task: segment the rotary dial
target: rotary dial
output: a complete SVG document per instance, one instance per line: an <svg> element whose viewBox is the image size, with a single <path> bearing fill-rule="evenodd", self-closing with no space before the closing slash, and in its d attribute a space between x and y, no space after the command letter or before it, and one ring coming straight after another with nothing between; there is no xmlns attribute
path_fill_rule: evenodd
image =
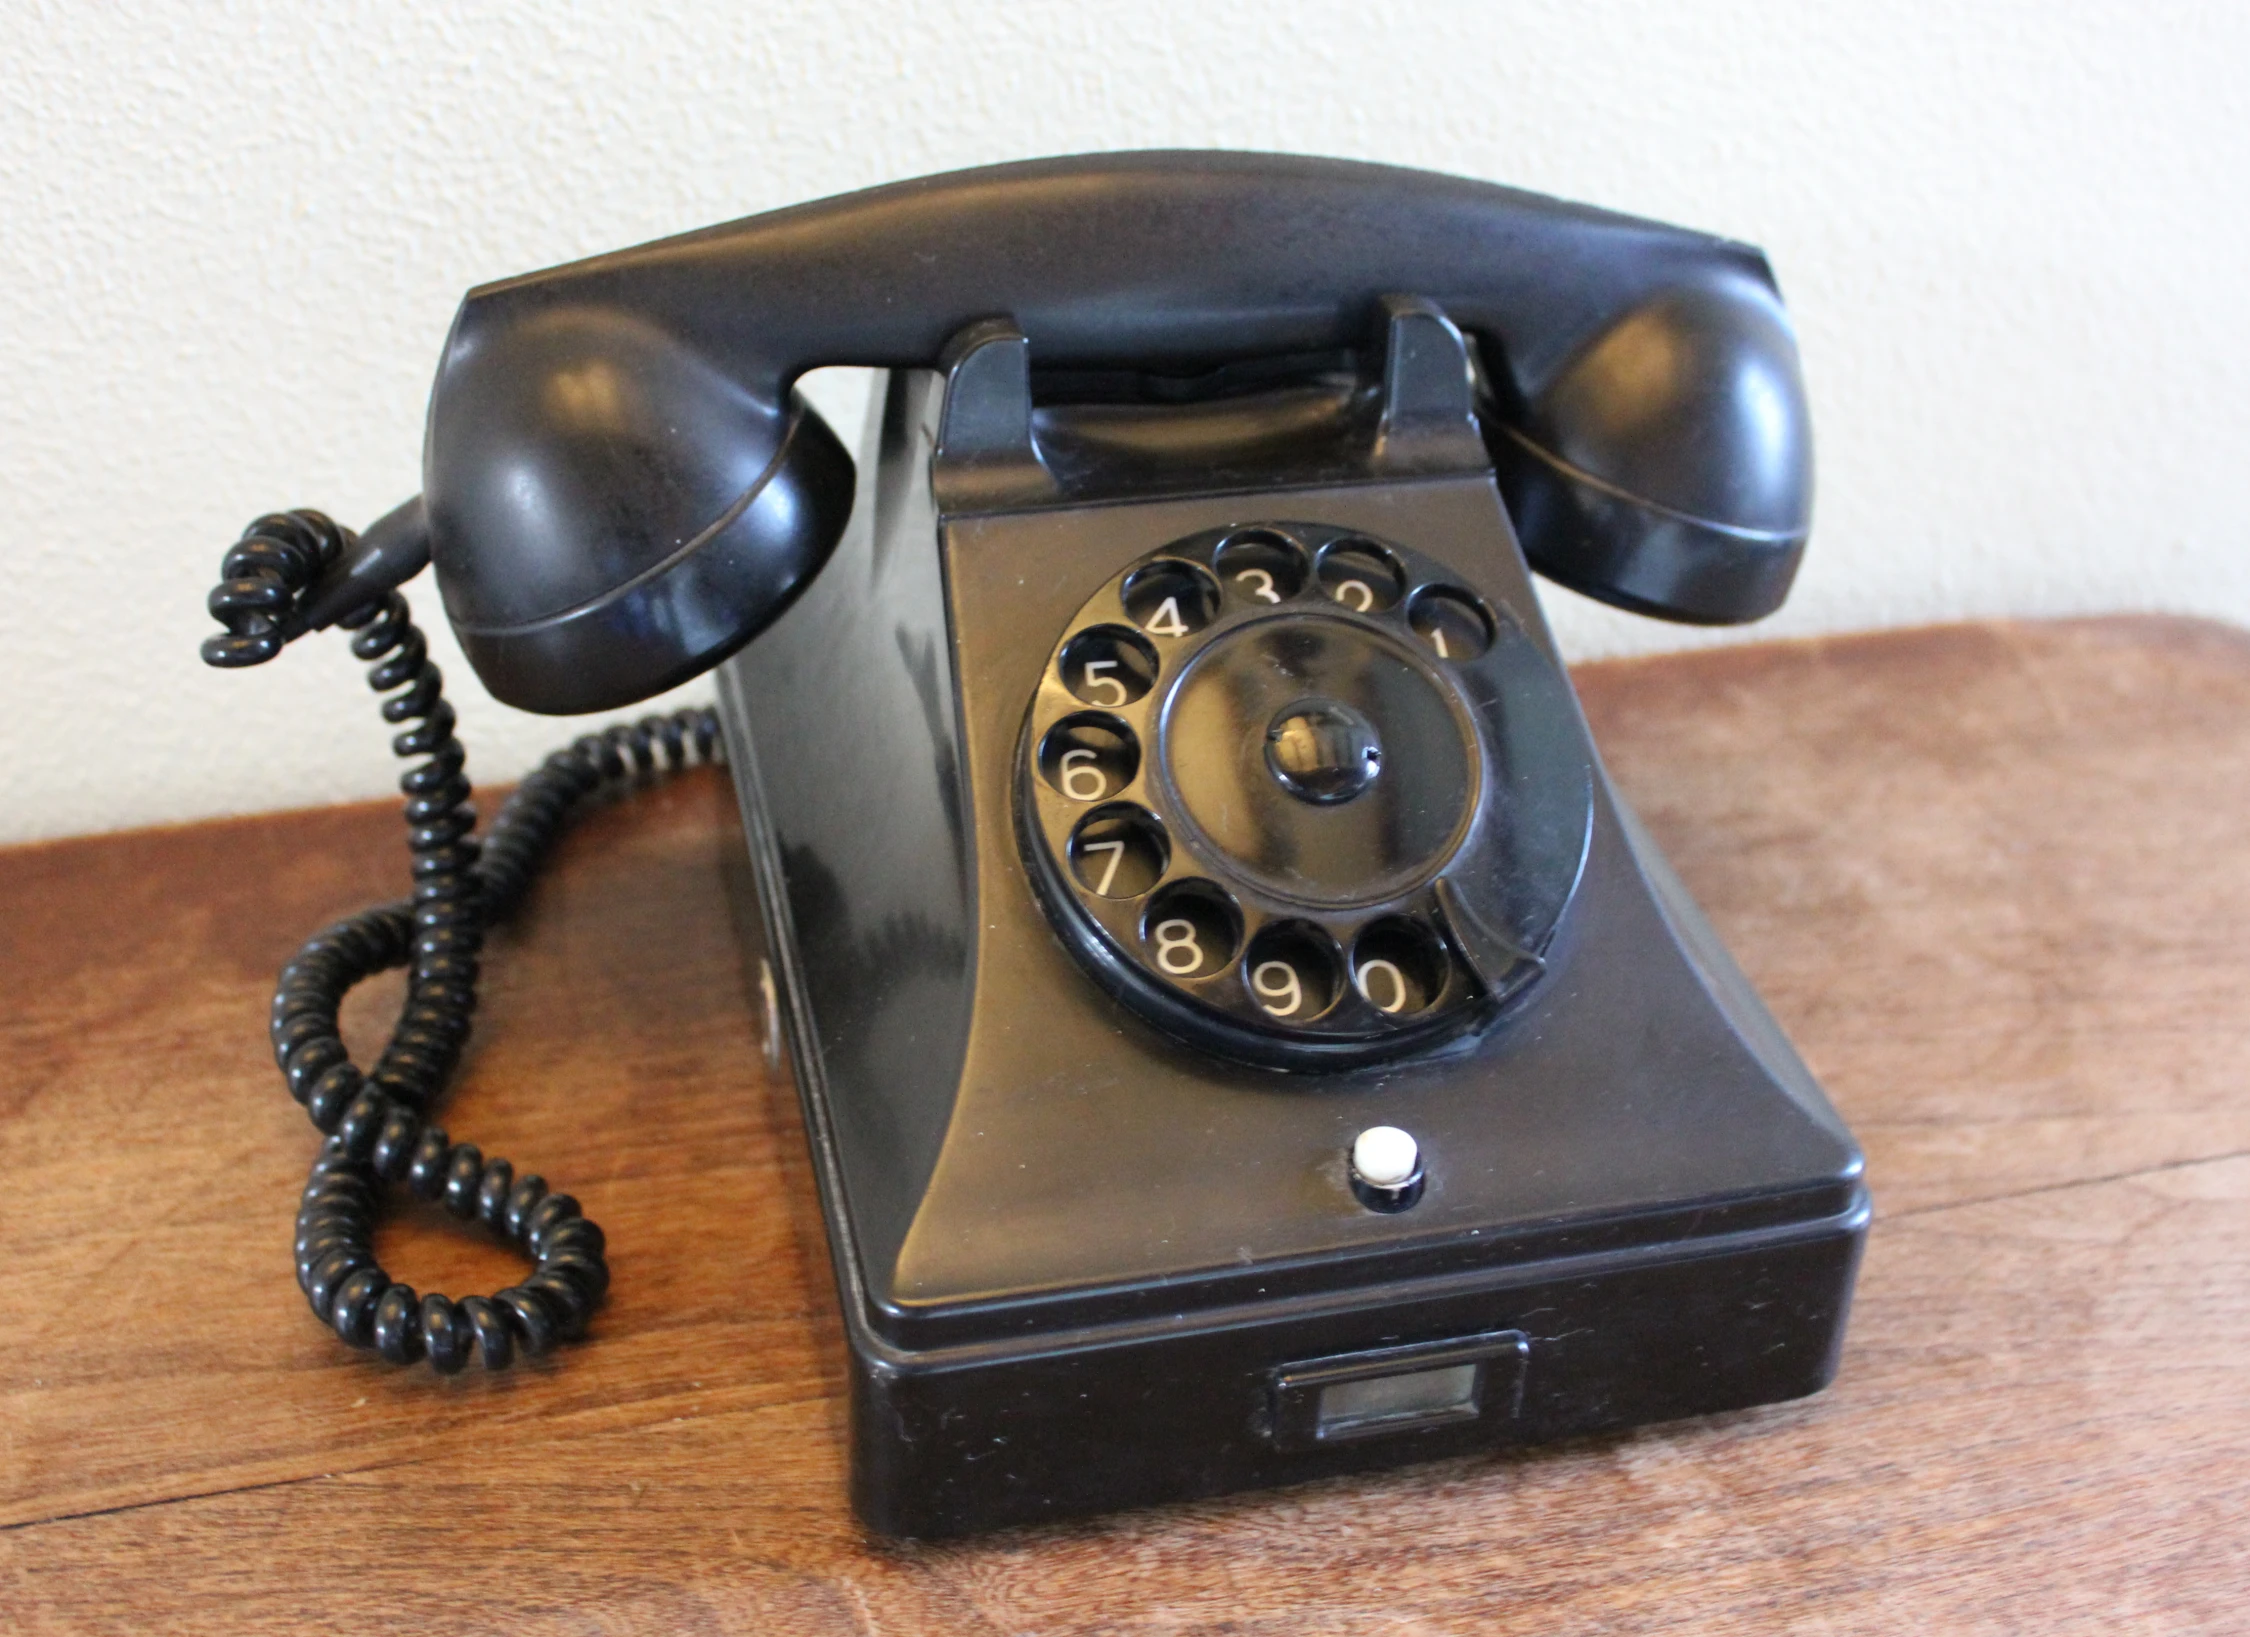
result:
<svg viewBox="0 0 2250 1637"><path fill-rule="evenodd" d="M1195 534L1150 553L1087 600L1054 648L1027 721L1019 788L1025 845L1046 906L1070 945L1112 992L1168 1030L1216 1050L1282 1067L1346 1066L1435 1041L1485 1019L1534 980L1582 865L1590 815L1590 771L1576 745L1567 684L1524 629L1437 564L1399 545L1331 526L1263 523Z"/></svg>

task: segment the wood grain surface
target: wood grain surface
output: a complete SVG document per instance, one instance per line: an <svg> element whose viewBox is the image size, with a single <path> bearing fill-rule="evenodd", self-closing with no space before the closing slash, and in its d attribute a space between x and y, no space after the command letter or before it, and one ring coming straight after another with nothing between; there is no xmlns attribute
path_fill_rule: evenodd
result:
<svg viewBox="0 0 2250 1637"><path fill-rule="evenodd" d="M2250 1630L2250 634L2184 620L1961 626L1586 667L1577 677L1612 769L1868 1148L1877 1215L1840 1380L1815 1400L1631 1434L931 1547L867 1538L845 1508L840 1348L823 1249L804 1230L804 1160L774 1098L730 934L721 870L740 838L723 780L699 773L585 822L488 962L488 1001L447 1125L576 1192L611 1235L616 1285L590 1343L498 1379L395 1371L343 1351L308 1316L289 1272L290 1217L314 1137L271 1069L261 1025L274 968L313 925L403 886L397 816L387 807L350 807L0 852L0 1625L15 1631L1110 1632L2169 1632ZM513 1259L443 1218L418 1216L387 1229L386 1262L420 1288L493 1288ZM395 988L353 1002L357 1042L376 1041Z"/></svg>

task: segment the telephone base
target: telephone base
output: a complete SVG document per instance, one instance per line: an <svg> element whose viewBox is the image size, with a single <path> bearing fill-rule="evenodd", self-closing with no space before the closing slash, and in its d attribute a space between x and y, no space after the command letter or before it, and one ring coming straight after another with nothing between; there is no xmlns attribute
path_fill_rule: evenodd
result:
<svg viewBox="0 0 2250 1637"><path fill-rule="evenodd" d="M945 380L902 372L878 398L850 530L802 600L717 675L760 911L745 940L788 1042L850 1358L853 1503L874 1530L932 1538L1538 1442L1806 1395L1833 1375L1869 1211L1857 1145L1605 775L1552 647L1492 471L1288 475L1254 492L993 496L988 484L950 511L934 480ZM1440 590L1522 647L1487 710L1498 727L1464 752L1507 857L1464 889L1533 970L1499 966L1428 882L1322 900L1293 885L1307 937L1362 958L1381 928L1421 915L1452 972L1417 989L1428 1011L1459 1004L1461 1027L1394 1034L1395 1048L1330 1060L1247 1051L1244 963L1172 984L1132 964L1135 927L1162 952L1183 935L1067 899L1073 881L1161 898L1184 883L1239 911L1238 942L1283 928L1253 875L1216 887L1228 855L1193 834L1196 767L1164 762L1189 684L1216 664L1227 632L1297 618L1321 642L1346 626L1303 589L1298 613L1214 603L1207 648L1147 617L1150 692L1106 717L1175 782L1119 768L1051 837L1129 803L1176 842L1125 888L1051 850L1042 877L1025 789L1046 724L1058 662L1093 597L1153 560L1192 590L1244 534L1301 548L1311 573L1336 538L1400 564L1396 630L1361 623L1378 714L1438 675L1408 647L1415 600ZM1412 1136L1413 1187L1371 1204L1355 1140L1384 1127ZM1403 735L1390 717L1383 780L1444 749L1439 729ZM1130 658L1130 603L1097 626ZM1383 1010L1407 990L1361 986Z"/></svg>
<svg viewBox="0 0 2250 1637"><path fill-rule="evenodd" d="M1104 1322L1046 1328L1035 1313L977 1336L918 1348L885 1333L856 1264L832 1107L800 1060L798 1083L774 1087L786 1123L806 1136L798 1232L825 1241L838 1285L850 1404L852 1506L868 1528L893 1537L939 1539L1530 1446L1804 1397L1826 1388L1836 1372L1872 1206L1852 1167L1828 1182L1622 1222L1549 1223L1504 1246L1409 1262L1409 1276L1334 1288L1316 1267L1277 1268L1198 1309L1195 1290ZM1407 1398L1395 1416L1323 1418L1320 1383ZM736 917L755 970L771 975L754 872L736 871ZM1453 1371L1460 1390L1440 1401L1411 1403L1417 1385ZM803 1026L769 1012L786 1037Z"/></svg>

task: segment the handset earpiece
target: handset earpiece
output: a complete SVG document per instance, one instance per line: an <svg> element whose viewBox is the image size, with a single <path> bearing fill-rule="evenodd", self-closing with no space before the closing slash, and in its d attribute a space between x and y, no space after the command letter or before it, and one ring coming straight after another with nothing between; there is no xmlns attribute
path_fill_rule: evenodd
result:
<svg viewBox="0 0 2250 1637"><path fill-rule="evenodd" d="M796 394L768 402L657 325L616 305L558 306L450 347L433 397L424 470L431 545L447 613L472 664L495 697L530 710L559 714L599 711L639 700L706 670L772 623L826 560L849 517L854 464L823 419Z"/></svg>
<svg viewBox="0 0 2250 1637"><path fill-rule="evenodd" d="M1786 597L1809 533L1812 492L1811 435L1793 330L1771 283L1730 277L1662 293L1623 314L1505 408L1487 415L1488 441L1510 512L1532 566L1560 583L1633 610L1695 623L1736 623L1770 614Z"/></svg>

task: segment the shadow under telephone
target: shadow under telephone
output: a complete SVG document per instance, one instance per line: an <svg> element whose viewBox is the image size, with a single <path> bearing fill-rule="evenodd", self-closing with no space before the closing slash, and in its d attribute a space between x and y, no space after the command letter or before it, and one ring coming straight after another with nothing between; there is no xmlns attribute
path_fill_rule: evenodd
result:
<svg viewBox="0 0 2250 1637"><path fill-rule="evenodd" d="M1853 1140L1605 776L1531 590L1529 571L1662 618L1739 622L1779 605L1806 541L1812 456L1794 339L1762 256L1745 246L1473 182L1364 164L1210 152L1043 161L940 176L760 216L471 291L448 338L428 417L424 494L357 537L311 512L261 518L226 558L206 659L257 664L307 629L344 626L401 732L415 893L318 934L281 975L273 1038L288 1085L327 1138L298 1215L298 1277L323 1323L398 1362L497 1367L581 1331L609 1282L602 1235L571 1198L449 1136L428 1117L468 1032L482 931L511 906L572 806L602 787L723 750L741 795L763 923L750 939L786 1028L850 1351L854 1504L875 1529L931 1537L1757 1404L1818 1390L1833 1372L1869 1208ZM499 698L553 714L614 709L717 666L720 706L586 736L526 779L479 841L451 711L396 587L430 561L463 649ZM493 1297L417 1296L373 1257L376 1201L394 1182L488 1224L534 1257L532 1276ZM335 1028L342 993L370 971L408 966L406 1013L379 1063L353 1066ZM832 363L882 370L857 462L791 386Z"/></svg>

